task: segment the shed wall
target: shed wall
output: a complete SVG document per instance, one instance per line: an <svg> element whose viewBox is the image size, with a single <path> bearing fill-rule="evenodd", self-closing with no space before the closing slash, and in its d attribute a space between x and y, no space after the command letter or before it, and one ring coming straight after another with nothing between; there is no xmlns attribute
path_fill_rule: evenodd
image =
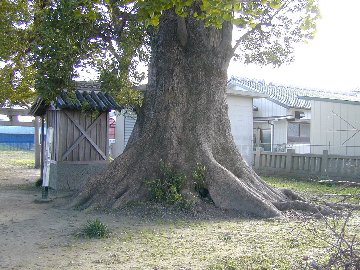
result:
<svg viewBox="0 0 360 270"><path fill-rule="evenodd" d="M62 162L63 161L103 161L107 159L108 153L108 114L96 112L88 113L66 110L49 110L47 114L47 125L54 128L53 160Z"/></svg>

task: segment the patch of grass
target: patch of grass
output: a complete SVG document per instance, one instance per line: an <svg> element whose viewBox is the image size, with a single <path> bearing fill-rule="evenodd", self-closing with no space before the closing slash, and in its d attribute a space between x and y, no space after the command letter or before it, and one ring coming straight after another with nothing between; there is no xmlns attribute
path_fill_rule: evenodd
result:
<svg viewBox="0 0 360 270"><path fill-rule="evenodd" d="M109 236L110 234L110 232L106 224L102 223L99 219L94 219L96 220L88 221L88 222L86 226L83 229L81 233L81 235L87 238L105 238Z"/></svg>
<svg viewBox="0 0 360 270"><path fill-rule="evenodd" d="M143 207L137 206L135 212L125 212L126 216L116 217L116 227L112 231L112 237L100 242L91 242L91 245L97 244L98 250L105 250L95 259L99 269L104 269L110 266L115 269L162 269L166 270L175 269L209 270L260 269L268 270L273 269L285 270L311 269L310 265L315 262L319 265L324 265L329 259L329 245L327 240L333 239L333 235L326 228L326 221L322 219L293 218L273 219L249 219L224 216L207 216L203 218L190 216L181 217L175 216L166 218L162 215L151 216L145 212ZM354 214L349 222L349 235L360 235L359 216Z"/></svg>
<svg viewBox="0 0 360 270"><path fill-rule="evenodd" d="M144 220L140 222L138 220L126 226L119 227L111 240L106 242L106 246L109 251L116 251L118 255L117 259L121 262L122 269L140 268L145 269L188 269L201 270L208 269L212 270L233 269L301 269L309 258L316 258L319 262L325 260L326 248L326 243L314 235L309 228L315 225L325 238L327 232L323 230L324 225L322 221L314 220L314 224L306 221L282 220L250 220L246 219L200 220L161 220L159 222ZM109 256L103 256L102 261L109 265L114 265L118 261Z"/></svg>
<svg viewBox="0 0 360 270"><path fill-rule="evenodd" d="M300 266L301 262L295 263L287 260L283 260L279 257L270 255L272 254L255 253L250 255L241 255L237 257L225 257L217 261L214 265L210 265L208 270L240 270L247 269L256 270L275 269L282 270L295 269L296 265Z"/></svg>
<svg viewBox="0 0 360 270"><path fill-rule="evenodd" d="M327 182L322 183L312 180L297 179L291 178L286 178L270 176L263 176L262 179L269 184L278 187L284 188L288 188L306 195L314 195L316 196L324 194L341 194L345 195L347 194L351 194L355 195L360 193L359 187L347 187L342 185L330 183L325 183ZM358 197L351 200L352 203L360 203L360 198ZM330 201L334 200L334 198L329 198Z"/></svg>
<svg viewBox="0 0 360 270"><path fill-rule="evenodd" d="M26 168L34 168L35 164L35 155L33 151L0 151L0 161L1 167L10 167L12 166Z"/></svg>
<svg viewBox="0 0 360 270"><path fill-rule="evenodd" d="M9 162L11 165L19 167L30 168L34 168L35 166L35 161L30 159L10 159Z"/></svg>

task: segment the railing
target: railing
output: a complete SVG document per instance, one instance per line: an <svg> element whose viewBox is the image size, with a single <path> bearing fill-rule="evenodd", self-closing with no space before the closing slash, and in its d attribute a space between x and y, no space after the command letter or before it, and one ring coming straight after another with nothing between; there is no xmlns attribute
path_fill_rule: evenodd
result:
<svg viewBox="0 0 360 270"><path fill-rule="evenodd" d="M360 156L351 156L329 155L327 150L324 150L322 155L312 154L298 154L292 149L288 149L286 153L276 152L266 152L261 149L263 148L257 148L254 154L254 168L258 173L290 175L305 176L315 176L340 177L353 178L360 182Z"/></svg>

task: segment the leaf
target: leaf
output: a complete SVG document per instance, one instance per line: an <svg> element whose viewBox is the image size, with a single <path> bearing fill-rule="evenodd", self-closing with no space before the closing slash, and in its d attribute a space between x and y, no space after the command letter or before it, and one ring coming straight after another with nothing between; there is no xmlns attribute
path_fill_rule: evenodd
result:
<svg viewBox="0 0 360 270"><path fill-rule="evenodd" d="M93 10L92 10L87 13L87 17L92 20L96 20L97 16L96 12Z"/></svg>
<svg viewBox="0 0 360 270"><path fill-rule="evenodd" d="M269 3L271 8L276 9L278 9L282 7L282 4L280 0L274 0Z"/></svg>
<svg viewBox="0 0 360 270"><path fill-rule="evenodd" d="M232 20L233 24L238 25L242 25L246 24L246 21L242 18L236 18Z"/></svg>
<svg viewBox="0 0 360 270"><path fill-rule="evenodd" d="M159 24L159 17L157 16L155 16L151 18L150 21L151 25L156 26L160 25Z"/></svg>
<svg viewBox="0 0 360 270"><path fill-rule="evenodd" d="M227 13L226 12L223 16L223 19L226 21L230 21L232 17L231 14Z"/></svg>
<svg viewBox="0 0 360 270"><path fill-rule="evenodd" d="M236 11L240 11L242 7L240 2L236 2L238 3L235 3L233 8L235 12Z"/></svg>

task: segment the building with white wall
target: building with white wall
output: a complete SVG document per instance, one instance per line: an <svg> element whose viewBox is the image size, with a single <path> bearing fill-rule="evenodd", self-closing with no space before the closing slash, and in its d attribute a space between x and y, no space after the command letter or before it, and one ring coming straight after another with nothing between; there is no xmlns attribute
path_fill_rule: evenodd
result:
<svg viewBox="0 0 360 270"><path fill-rule="evenodd" d="M294 149L299 153L308 153L310 150L310 131L311 105L310 101L299 99L298 96L307 93L317 91L298 88L271 84L267 84L263 81L259 81L234 77L229 80L243 91L249 91L255 93L262 94L264 98L254 99L254 106L255 108L253 122L254 120L253 128L254 140L255 146L261 147L267 151L278 151L282 152L288 149Z"/></svg>
<svg viewBox="0 0 360 270"><path fill-rule="evenodd" d="M329 154L351 156L360 156L360 93L354 93L351 95L344 95L324 93L322 97L315 97L307 96L301 98L311 101L312 114L310 138L311 142L311 153L316 154L320 154L327 149Z"/></svg>
<svg viewBox="0 0 360 270"><path fill-rule="evenodd" d="M257 98L262 98L266 95L255 92L241 89L236 83L229 81L228 86L227 96L228 110L228 114L230 121L232 134L236 145L246 162L250 165L252 164L253 160L254 140L253 131L254 103Z"/></svg>
<svg viewBox="0 0 360 270"><path fill-rule="evenodd" d="M259 81L242 78L233 77L228 81L228 94L227 92L228 110L232 133L235 142L240 152L248 164L252 164L254 147L261 147L267 151L273 151L284 152L288 149L294 149L296 153L321 153L325 149L329 149L324 145L332 145L331 153L339 153L349 155L359 155L360 147L360 130L360 124L355 120L360 118L356 111L360 109L359 102L355 100L354 93L343 94L279 85L267 84L263 81ZM115 156L123 152L136 120L136 116L130 112L118 116L117 123ZM335 124L332 126L324 126L327 122ZM335 151L335 147L344 149ZM351 151L349 146L354 146ZM353 116L350 112L356 112Z"/></svg>

